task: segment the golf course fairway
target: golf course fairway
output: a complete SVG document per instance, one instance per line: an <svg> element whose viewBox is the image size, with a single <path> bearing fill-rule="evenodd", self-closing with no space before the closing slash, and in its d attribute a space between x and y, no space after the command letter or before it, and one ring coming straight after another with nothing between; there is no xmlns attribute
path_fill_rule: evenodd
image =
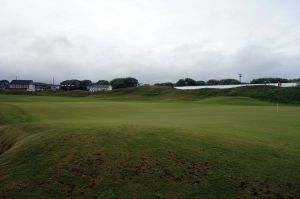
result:
<svg viewBox="0 0 300 199"><path fill-rule="evenodd" d="M126 100L100 99L96 97L64 97L44 96L0 95L0 198L201 198L300 198L300 106L280 104L277 112L276 104L245 97L216 97L193 101L175 100L168 101L158 100Z"/></svg>

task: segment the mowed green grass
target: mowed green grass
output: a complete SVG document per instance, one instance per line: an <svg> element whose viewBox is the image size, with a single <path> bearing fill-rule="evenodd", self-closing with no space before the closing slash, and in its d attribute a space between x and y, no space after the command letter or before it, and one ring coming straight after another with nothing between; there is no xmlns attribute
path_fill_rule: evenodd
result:
<svg viewBox="0 0 300 199"><path fill-rule="evenodd" d="M44 97L0 95L0 198L300 198L300 106L279 105L279 112L274 104L241 97L224 97L212 98L196 101L172 101L168 102L159 100L145 101L103 100L91 97Z"/></svg>

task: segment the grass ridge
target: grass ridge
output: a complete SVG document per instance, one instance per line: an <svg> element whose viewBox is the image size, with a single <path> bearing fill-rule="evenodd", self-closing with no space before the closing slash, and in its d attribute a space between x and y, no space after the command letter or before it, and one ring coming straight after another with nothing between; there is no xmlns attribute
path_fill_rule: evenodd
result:
<svg viewBox="0 0 300 199"><path fill-rule="evenodd" d="M143 86L132 88L118 89L108 92L92 93L85 91L72 91L64 92L60 91L56 92L47 91L43 92L37 92L33 93L21 91L8 90L4 91L0 91L0 94L30 95L45 96L54 96L77 97L86 97L91 96L103 99L107 99L109 100L113 99L128 100L199 100L211 97L220 97L224 96L239 97L247 97L270 102L281 103L300 104L300 87L283 88L279 88L272 86L250 86L227 89L213 89L205 88L207 89L189 90L180 90L173 88L158 86Z"/></svg>

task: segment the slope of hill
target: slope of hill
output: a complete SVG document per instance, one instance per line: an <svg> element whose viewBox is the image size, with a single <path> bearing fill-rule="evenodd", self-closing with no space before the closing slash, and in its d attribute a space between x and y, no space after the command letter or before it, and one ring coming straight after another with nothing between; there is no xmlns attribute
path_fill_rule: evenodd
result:
<svg viewBox="0 0 300 199"><path fill-rule="evenodd" d="M168 100L172 99L189 100L196 100L211 97L231 96L248 97L271 102L290 103L300 103L300 88L279 88L267 86L261 86L243 87L228 89L210 89L188 90L179 90L171 88L165 87L150 86L148 87L143 87L131 88L116 90L111 92L96 94L97 97L106 98L118 98L125 99L123 98L132 99L163 99Z"/></svg>
<svg viewBox="0 0 300 199"><path fill-rule="evenodd" d="M142 87L128 88L115 90L108 92L94 93L90 93L86 91L54 92L41 92L31 93L20 91L13 91L9 90L5 91L1 91L0 93L5 94L27 95L52 96L60 96L81 97L94 96L98 98L106 99L135 100L197 100L212 97L230 96L247 97L253 98L270 102L283 103L300 104L300 87L290 88L280 88L268 86L259 86L243 87L228 89L210 89L188 90L178 90L173 88L156 86L146 86Z"/></svg>
<svg viewBox="0 0 300 199"><path fill-rule="evenodd" d="M93 97L75 97L0 95L0 198L149 198L221 198L300 198L299 182L300 178L299 120L300 114L300 106L281 105L278 114L274 105L245 97L216 97L193 101L172 100L171 102L153 99L172 99L176 98L177 91L163 88L139 88L129 89L131 93L124 90L103 94L103 100ZM137 99L149 98L149 94L153 100L135 101L118 99L125 96ZM108 100L110 97L117 100Z"/></svg>

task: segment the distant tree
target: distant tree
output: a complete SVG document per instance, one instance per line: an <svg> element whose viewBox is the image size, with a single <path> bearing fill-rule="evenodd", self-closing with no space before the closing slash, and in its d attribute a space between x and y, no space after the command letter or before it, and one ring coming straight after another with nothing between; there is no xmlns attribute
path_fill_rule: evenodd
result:
<svg viewBox="0 0 300 199"><path fill-rule="evenodd" d="M138 86L138 80L134 78L130 77L126 78L119 78L113 79L110 83L113 89L124 88L130 87L134 87Z"/></svg>
<svg viewBox="0 0 300 199"><path fill-rule="evenodd" d="M125 83L124 78L115 78L117 79L113 79L110 83L111 84L113 89L124 88L126 88L126 84Z"/></svg>
<svg viewBox="0 0 300 199"><path fill-rule="evenodd" d="M180 79L176 82L176 86L180 87L181 86L186 86L185 81L184 79Z"/></svg>
<svg viewBox="0 0 300 199"><path fill-rule="evenodd" d="M137 79L130 77L126 78L125 79L125 83L127 87L134 87L138 86L139 83Z"/></svg>
<svg viewBox="0 0 300 199"><path fill-rule="evenodd" d="M208 85L219 85L220 81L218 80L212 79L210 80L209 80L205 83Z"/></svg>
<svg viewBox="0 0 300 199"><path fill-rule="evenodd" d="M196 86L204 86L206 84L205 81L196 81Z"/></svg>
<svg viewBox="0 0 300 199"><path fill-rule="evenodd" d="M279 83L277 82L284 83L288 83L292 81L287 79L281 78L259 78L257 79L253 79L251 82L251 84L260 84L275 83Z"/></svg>
<svg viewBox="0 0 300 199"><path fill-rule="evenodd" d="M185 78L185 84L188 86L196 86L197 85L196 81L190 78Z"/></svg>
<svg viewBox="0 0 300 199"><path fill-rule="evenodd" d="M186 79L181 79L177 81L176 86L180 87L181 86L196 86L197 85L196 81L190 78L184 78Z"/></svg>
<svg viewBox="0 0 300 199"><path fill-rule="evenodd" d="M300 82L300 78L295 78L297 79L291 79L290 82L295 83L299 83Z"/></svg>
<svg viewBox="0 0 300 199"><path fill-rule="evenodd" d="M97 84L102 85L110 85L109 81L105 80L99 80L97 83Z"/></svg>
<svg viewBox="0 0 300 199"><path fill-rule="evenodd" d="M241 84L241 82L235 79L223 79L219 81L219 84L222 85L234 85Z"/></svg>
<svg viewBox="0 0 300 199"><path fill-rule="evenodd" d="M7 80L0 80L0 90L3 90L8 88L9 86L9 81Z"/></svg>
<svg viewBox="0 0 300 199"><path fill-rule="evenodd" d="M79 90L87 90L88 86L89 86L93 83L92 82L91 80L82 80L81 82L80 80L79 86Z"/></svg>

